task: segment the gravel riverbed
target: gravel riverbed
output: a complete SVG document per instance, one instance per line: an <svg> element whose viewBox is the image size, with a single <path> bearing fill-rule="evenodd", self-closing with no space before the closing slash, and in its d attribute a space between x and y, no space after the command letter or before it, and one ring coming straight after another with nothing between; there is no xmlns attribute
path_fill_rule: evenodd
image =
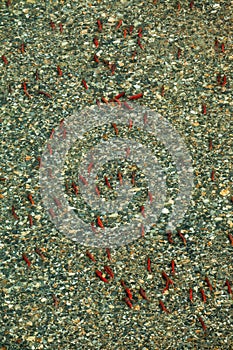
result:
<svg viewBox="0 0 233 350"><path fill-rule="evenodd" d="M0 350L33 349L117 349L153 349L233 349L233 132L232 95L233 50L232 1L105 1L51 1L21 0L15 1L2 1L0 5L0 105L1 109L0 188L1 211L0 216ZM105 247L86 246L70 239L59 230L51 219L56 213L45 211L40 190L40 161L46 142L53 139L53 130L60 130L62 140L66 139L66 119L73 115L79 116L86 107L100 109L112 101L134 121L134 110L142 107L156 112L174 128L186 146L192 160L194 184L189 207L170 238L166 229L168 215L178 191L178 174L171 156L164 145L142 129L130 124L121 125L113 120L110 125L99 126L93 117L93 128L68 151L64 168L64 191L67 199L79 217L90 225L91 229L101 231L101 224L109 227L130 221L132 217L139 215L140 236L119 247L110 247L110 257ZM116 198L120 191L120 172L133 190L139 189L128 209L110 217L86 204L80 191L85 182L78 184L80 159L96 145L120 138L131 139L152 149L166 175L166 204L157 221L143 234L143 209L153 201L159 201L160 193L151 197L146 187L156 186L156 176L149 182L143 171L130 161L108 161L96 170L98 187L106 203ZM109 282L104 282L95 273L98 268ZM115 275L112 279L104 269L108 265ZM127 287L131 291L133 300L127 299ZM149 300L143 298L140 288L144 289ZM135 101L128 98L137 94ZM95 221L99 214L102 221ZM113 99L124 91L123 96ZM58 201L56 210L60 210ZM175 265L172 272L172 260ZM165 272L168 278L161 275Z"/></svg>

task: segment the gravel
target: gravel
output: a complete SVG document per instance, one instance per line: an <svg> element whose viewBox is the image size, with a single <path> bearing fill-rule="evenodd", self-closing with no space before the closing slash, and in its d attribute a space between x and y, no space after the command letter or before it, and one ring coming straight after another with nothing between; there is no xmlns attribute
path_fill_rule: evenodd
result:
<svg viewBox="0 0 233 350"><path fill-rule="evenodd" d="M232 3L227 1L208 1L180 2L180 10L177 1L95 1L88 3L84 1L3 1L0 6L0 62L1 78L0 95L1 115L0 184L1 188L0 271L0 350L34 349L233 349L233 296L226 284L227 279L233 289L232 236L233 160L232 78L233 64L231 9ZM106 247L86 246L73 241L57 229L43 205L39 179L40 169L38 160L52 131L71 115L79 115L85 107L95 105L103 98L110 100L122 91L126 94L118 100L128 102L128 97L142 92L144 96L131 103L157 112L174 127L184 142L192 159L194 185L190 205L177 229L185 236L186 245L175 229L170 244L166 230L168 214L178 191L178 174L171 156L163 144L134 126L131 130L132 138L153 150L167 177L167 193L165 206L157 221L145 232L145 236L118 247L111 248L111 261L107 256ZM81 158L102 140L129 136L128 126L118 125L119 136L111 125L97 127L93 118L93 128L81 142L76 142L67 154L64 172L64 190L71 206L75 208L77 215L91 224L99 212L86 205L80 193L76 196L71 182L78 182L77 175ZM129 183L136 168L136 184L142 191L116 221L114 217L103 222L111 227L118 219L118 224L130 220L146 201L148 180L131 162L107 162L97 171L98 181L102 196L112 201L118 194L104 184L104 175L109 178L114 189L117 185L116 173L120 169ZM125 301L127 286L133 294L132 308L128 307ZM166 283L162 270L175 282L163 293ZM114 278L110 278L104 270L106 264L114 271ZM95 273L98 268L109 283L102 282ZM150 301L143 299L139 292L140 286L144 289ZM171 274L171 260L175 260L175 275ZM88 249L97 261L92 261L86 254ZM151 259L151 273L147 269L147 258ZM98 31L97 19L102 21L102 31ZM199 289L204 290L207 299L205 303ZM98 48L92 43L95 36L99 42ZM170 313L161 310L160 300ZM213 291L208 287L205 277L209 278ZM99 57L99 64L93 60L94 53ZM122 25L116 30L117 25L122 18ZM190 287L194 298L190 300ZM29 201L30 193L34 202Z"/></svg>

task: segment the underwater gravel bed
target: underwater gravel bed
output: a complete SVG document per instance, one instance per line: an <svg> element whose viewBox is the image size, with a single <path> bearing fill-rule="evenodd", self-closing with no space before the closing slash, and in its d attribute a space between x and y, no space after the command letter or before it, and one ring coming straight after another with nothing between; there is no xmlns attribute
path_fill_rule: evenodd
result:
<svg viewBox="0 0 233 350"><path fill-rule="evenodd" d="M233 244L232 240L233 230L233 148L232 85L233 57L232 2L226 1L147 1L43 1L1 1L0 10L0 68L1 76L0 97L1 113L0 184L1 188L0 237L0 350L33 349L233 349L233 297ZM130 137L152 149L166 171L168 188L165 209L157 221L144 236L125 245L110 250L111 258L105 248L86 247L70 240L56 228L42 203L39 179L39 159L53 130L71 115L80 113L87 106L100 106L124 91L125 95L115 100L129 103L128 96L144 93L135 103L157 112L172 125L184 141L192 159L194 186L190 205L178 228L184 238L175 231L170 239L166 231L168 215L178 190L177 173L171 155L162 144L135 127L117 125L119 134L113 126L96 127L94 118L92 129L82 142L75 143L66 158L64 174L64 190L71 206L75 207L78 216L90 222L99 214L84 204L80 193L75 193L80 158L95 144L120 137ZM124 178L132 182L132 174L135 170L130 163L107 162L97 172L101 194L110 200L117 195L103 180L106 175L115 189L119 182L116 176L120 166ZM136 196L127 213L123 212L118 223L130 219L145 202L145 187L150 186L142 172L135 177L135 187L143 187L142 197ZM104 269L107 264L114 271L114 278L110 278ZM97 268L109 282L103 282L95 273ZM134 300L127 299L126 287L130 289ZM114 225L114 219L108 218L103 225ZM174 283L170 283L162 275L163 270ZM147 300L139 293L140 287L146 292ZM175 260L175 275L170 265ZM87 249L96 261L87 256ZM148 266L148 257L151 262L151 272ZM129 118L133 111L128 110Z"/></svg>

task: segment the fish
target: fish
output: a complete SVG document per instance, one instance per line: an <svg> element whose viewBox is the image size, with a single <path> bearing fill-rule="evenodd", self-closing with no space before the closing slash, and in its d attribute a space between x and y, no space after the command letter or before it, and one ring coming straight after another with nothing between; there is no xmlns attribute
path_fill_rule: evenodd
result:
<svg viewBox="0 0 233 350"><path fill-rule="evenodd" d="M31 204L34 205L35 205L35 203L33 199L31 194L28 194L28 198Z"/></svg>
<svg viewBox="0 0 233 350"><path fill-rule="evenodd" d="M97 262L96 261L93 255L92 255L87 249L86 254L93 262Z"/></svg>
<svg viewBox="0 0 233 350"><path fill-rule="evenodd" d="M191 287L189 290L189 298L192 303L193 300L193 291Z"/></svg>
<svg viewBox="0 0 233 350"><path fill-rule="evenodd" d="M59 65L57 67L58 76L62 76L62 74L63 74L61 69Z"/></svg>
<svg viewBox="0 0 233 350"><path fill-rule="evenodd" d="M112 123L112 127L113 127L117 136L119 133L116 123Z"/></svg>
<svg viewBox="0 0 233 350"><path fill-rule="evenodd" d="M107 254L108 260L111 260L111 256L110 249L108 248L106 248L106 252Z"/></svg>
<svg viewBox="0 0 233 350"><path fill-rule="evenodd" d="M120 19L117 24L116 29L117 30L121 27L122 23L122 20Z"/></svg>
<svg viewBox="0 0 233 350"><path fill-rule="evenodd" d="M147 296L145 291L141 286L139 292L140 294L143 298L144 299L148 301L150 301Z"/></svg>
<svg viewBox="0 0 233 350"><path fill-rule="evenodd" d="M82 83L85 89L88 89L88 86L85 80L83 79L82 78Z"/></svg>
<svg viewBox="0 0 233 350"><path fill-rule="evenodd" d="M107 186L107 187L111 189L112 188L110 183L109 182L108 178L107 177L106 175L104 178L105 179L105 183Z"/></svg>
<svg viewBox="0 0 233 350"><path fill-rule="evenodd" d="M151 261L149 257L147 260L147 269L151 274Z"/></svg>
<svg viewBox="0 0 233 350"><path fill-rule="evenodd" d="M29 268L31 266L31 262L30 261L26 255L26 254L23 253L22 256L23 259L27 264Z"/></svg>
<svg viewBox="0 0 233 350"><path fill-rule="evenodd" d="M139 93L135 95L133 95L128 97L129 100L135 100L140 98L143 97L143 93Z"/></svg>
<svg viewBox="0 0 233 350"><path fill-rule="evenodd" d="M98 48L99 44L97 37L96 36L93 40L94 45Z"/></svg>
<svg viewBox="0 0 233 350"><path fill-rule="evenodd" d="M102 272L98 270L95 271L96 274L103 282L108 283L109 282L106 278L102 276Z"/></svg>
<svg viewBox="0 0 233 350"><path fill-rule="evenodd" d="M162 310L163 311L167 313L171 313L170 312L165 306L164 303L160 300L159 299L159 304Z"/></svg>
<svg viewBox="0 0 233 350"><path fill-rule="evenodd" d="M130 298L125 297L124 300L129 307L130 308L134 307L133 306L130 300L128 299Z"/></svg>
<svg viewBox="0 0 233 350"><path fill-rule="evenodd" d="M112 278L114 278L114 274L111 268L110 267L105 265L104 268L104 269L108 275Z"/></svg>
<svg viewBox="0 0 233 350"><path fill-rule="evenodd" d="M102 220L101 221L100 216L97 216L97 222L98 226L102 228L103 230L104 228L104 226Z"/></svg>
<svg viewBox="0 0 233 350"><path fill-rule="evenodd" d="M210 291L213 291L213 288L207 276L205 276L205 282L207 283L207 287L208 286Z"/></svg>
<svg viewBox="0 0 233 350"><path fill-rule="evenodd" d="M102 27L102 23L100 19L98 19L97 22L99 32L101 32L103 28Z"/></svg>
<svg viewBox="0 0 233 350"><path fill-rule="evenodd" d="M4 62L5 66L6 65L9 63L5 55L2 55L1 57L3 62Z"/></svg>
<svg viewBox="0 0 233 350"><path fill-rule="evenodd" d="M175 261L173 260L171 260L171 272L174 276L175 272Z"/></svg>
<svg viewBox="0 0 233 350"><path fill-rule="evenodd" d="M127 288L126 286L125 291L127 295L130 300L133 300L133 297L131 292L129 288Z"/></svg>
<svg viewBox="0 0 233 350"><path fill-rule="evenodd" d="M201 287L200 292L202 296L202 301L205 303L207 299L205 293L203 289Z"/></svg>
<svg viewBox="0 0 233 350"><path fill-rule="evenodd" d="M198 319L201 324L204 331L206 331L207 328L202 318L200 316Z"/></svg>

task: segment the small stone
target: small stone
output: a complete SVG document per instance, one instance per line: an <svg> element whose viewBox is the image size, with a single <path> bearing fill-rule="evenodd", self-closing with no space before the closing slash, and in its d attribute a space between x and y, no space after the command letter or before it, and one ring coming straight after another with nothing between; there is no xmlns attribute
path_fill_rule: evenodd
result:
<svg viewBox="0 0 233 350"><path fill-rule="evenodd" d="M223 189L220 193L220 195L225 196L229 195L230 191L228 188L227 189Z"/></svg>

